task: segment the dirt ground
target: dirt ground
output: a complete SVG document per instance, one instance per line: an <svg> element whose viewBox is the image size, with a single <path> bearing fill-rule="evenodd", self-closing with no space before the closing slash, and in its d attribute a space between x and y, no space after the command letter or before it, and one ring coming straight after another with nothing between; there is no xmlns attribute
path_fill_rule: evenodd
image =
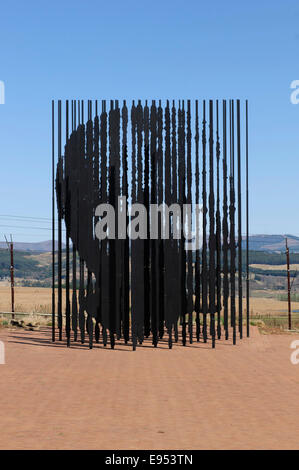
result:
<svg viewBox="0 0 299 470"><path fill-rule="evenodd" d="M299 335L263 336L253 326L251 338L243 340L236 345L221 340L213 351L210 344L197 343L184 347L176 344L171 352L164 343L155 349L148 343L133 352L130 347L118 344L114 351L99 344L92 351L78 343L67 349L64 343L51 343L49 327L36 332L0 329L0 340L5 343L6 365L0 365L0 420L1 424L0 449L218 449L299 449L299 403L298 399L299 377L299 365L291 365L291 341L299 339Z"/></svg>

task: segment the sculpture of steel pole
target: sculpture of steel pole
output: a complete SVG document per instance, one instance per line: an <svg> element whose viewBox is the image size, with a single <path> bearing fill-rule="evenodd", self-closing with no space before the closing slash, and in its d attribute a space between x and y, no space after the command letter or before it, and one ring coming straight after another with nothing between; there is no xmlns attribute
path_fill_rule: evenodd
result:
<svg viewBox="0 0 299 470"><path fill-rule="evenodd" d="M202 302L203 324L203 339L206 344L207 341L207 319L208 307L207 303L208 291L208 278L207 255L207 235L206 231L207 219L207 196L206 173L206 108L206 104L203 100L203 117L202 140L202 157L203 161L202 172L202 188L203 210L203 233L202 256L202 277L201 275L202 283Z"/></svg>
<svg viewBox="0 0 299 470"><path fill-rule="evenodd" d="M216 150L217 172L216 170L217 178L217 191L216 214L216 253L217 257L216 262L216 286L217 300L216 304L217 314L217 335L218 341L221 337L221 226L220 203L220 181L219 174L220 152L219 127L219 118L218 99L216 102L216 123L217 127L216 132Z"/></svg>
<svg viewBox="0 0 299 470"><path fill-rule="evenodd" d="M187 253L187 301L188 323L189 341L191 345L193 341L193 312L194 308L193 303L193 252L189 249ZM191 153L192 147L191 120L191 103L189 99L187 102L187 159L187 168L186 166L187 174L187 190L186 201L190 208L192 207L192 172ZM191 220L188 220L188 241L190 244L190 238L192 231L192 224ZM191 219L192 217L191 210L187 216Z"/></svg>
<svg viewBox="0 0 299 470"><path fill-rule="evenodd" d="M61 152L61 102L59 99L58 104L58 160L56 178L56 193L57 199L58 221L58 320L59 336L59 340L62 341L62 219L63 215L62 202L62 191L63 169L63 164Z"/></svg>
<svg viewBox="0 0 299 470"><path fill-rule="evenodd" d="M239 330L240 340L243 336L243 324L242 301L242 223L241 190L241 139L240 116L240 100L237 100L237 151L238 173L238 295L239 305L238 312L239 326Z"/></svg>
<svg viewBox="0 0 299 470"><path fill-rule="evenodd" d="M249 179L248 171L249 173L248 164L248 100L246 100L246 124L245 122L246 130L246 268L247 270L246 277L246 322L247 338L250 334L249 325L249 311L250 307L249 302L250 302L249 297L250 294L249 289L249 200L248 177Z"/></svg>
<svg viewBox="0 0 299 470"><path fill-rule="evenodd" d="M236 256L235 254L236 250L235 241L235 199L234 176L234 101L230 99L230 210L229 208L230 214L230 283L231 293L230 297L231 303L231 325L233 329L233 344L236 344L236 323L235 300L235 270L236 272L235 261Z"/></svg>
<svg viewBox="0 0 299 470"><path fill-rule="evenodd" d="M52 100L52 342L55 342L55 326L56 328L55 319L55 313L56 309L55 302L55 147L54 149L55 143L55 120L54 116L55 110L54 100Z"/></svg>
<svg viewBox="0 0 299 470"><path fill-rule="evenodd" d="M117 348L120 341L131 343L134 351L148 339L155 346L165 344L164 335L168 334L168 347L173 348L173 331L175 343L181 336L183 346L192 343L195 333L197 342L211 340L213 349L221 338L221 312L223 307L225 340L232 333L233 343L236 344L236 258L238 258L238 325L241 339L243 334L242 295L242 171L241 144L242 132L241 103L233 101L229 100L229 142L227 136L227 101L223 100L222 121L219 111L219 101L203 101L202 115L196 99L194 109L189 99L186 108L184 100L172 104L152 101L151 106L139 100L128 109L125 100L120 108L118 100L111 100L108 114L105 100L98 111L98 101L87 101L87 122L84 118L85 102L74 100L65 102L65 120L62 115L62 105L59 99L57 110L57 149L58 157L54 189L55 146L54 117L55 105L52 101L52 265L52 342L56 339L55 270L55 226L54 195L56 190L58 225L57 281L58 285L57 308L59 339L61 341L64 327L68 347L72 340L77 341L77 330L79 325L81 344L88 337L88 347L107 345L109 336L111 348ZM248 182L248 104L246 100L245 138L246 153L246 332L249 337L249 257ZM236 120L237 198L235 192L235 122ZM65 258L62 248L62 220L65 224L66 238ZM156 236L151 234L156 206L157 212ZM202 232L199 228L199 206L202 201ZM196 232L194 240L190 238L194 214ZM62 313L62 299L65 295L65 324ZM222 156L223 185L220 181L220 160ZM79 262L79 287L77 288L77 258ZM199 120L203 121L200 147ZM237 247L235 220L236 203L237 207ZM72 269L70 265L70 242L72 242ZM196 145L192 147L192 128ZM65 121L65 133L62 133L62 120ZM193 311L196 315L195 330L193 323ZM131 132L131 139L127 138L128 128ZM70 286L72 290L72 300L70 305ZM198 246L202 236L202 249ZM107 216L114 215L114 222ZM72 288L69 282L72 273ZM230 163L228 173L228 154Z"/></svg>
<svg viewBox="0 0 299 470"><path fill-rule="evenodd" d="M225 338L227 341L229 336L228 313L229 286L229 282L228 275L229 277L228 262L228 252L229 244L228 239L229 235L228 230L228 211L227 188L227 117L226 100L223 100L223 221L222 225L223 231L223 296L224 318L224 322Z"/></svg>
<svg viewBox="0 0 299 470"><path fill-rule="evenodd" d="M70 204L69 197L70 199L69 188L69 174L70 170L69 165L70 164L69 147L68 141L69 135L69 103L67 99L66 104L66 139L65 152L64 167L66 184L65 189L65 212L64 216L66 221L66 277L66 308L65 312L66 324L65 326L66 330L67 346L70 347L70 296L69 298L70 281L69 272L70 274L69 255L70 250L69 243L69 238L70 216Z"/></svg>
<svg viewBox="0 0 299 470"><path fill-rule="evenodd" d="M215 348L215 286L216 282L215 269L215 254L216 248L215 231L214 208L214 156L213 147L214 143L213 130L213 102L211 99L209 102L209 297L210 327L210 331L212 338L212 347Z"/></svg>
<svg viewBox="0 0 299 470"><path fill-rule="evenodd" d="M200 234L199 215L199 197L200 193L199 182L199 128L198 105L198 99L195 103L196 108L195 129L195 204L197 205L195 222L196 236L196 241L199 245ZM196 338L198 343L200 339L200 317L201 303L200 280L201 280L200 273L200 253L199 246L196 247L195 268L195 301L196 323Z"/></svg>

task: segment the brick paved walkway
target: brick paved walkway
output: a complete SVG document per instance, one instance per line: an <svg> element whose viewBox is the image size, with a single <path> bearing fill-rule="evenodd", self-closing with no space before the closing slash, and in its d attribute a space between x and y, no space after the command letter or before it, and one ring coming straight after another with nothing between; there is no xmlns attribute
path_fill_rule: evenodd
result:
<svg viewBox="0 0 299 470"><path fill-rule="evenodd" d="M0 365L0 449L202 449L230 448L247 449L299 449L299 367L290 363L290 343L299 335L261 336L254 328L251 340L246 339L233 348L230 342L221 341L216 350L202 343L186 347L175 345L171 352L164 346L155 349L146 345L134 353L130 348L118 345L116 350L103 349L101 345L90 351L86 346L76 345L68 349L63 345L50 343L50 329L34 332L19 330L11 332L1 329L0 336L6 347L6 365Z"/></svg>

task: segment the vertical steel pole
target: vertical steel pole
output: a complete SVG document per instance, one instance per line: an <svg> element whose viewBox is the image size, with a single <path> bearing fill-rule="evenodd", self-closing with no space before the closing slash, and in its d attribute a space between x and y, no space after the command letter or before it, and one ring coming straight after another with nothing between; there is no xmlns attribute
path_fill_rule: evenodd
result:
<svg viewBox="0 0 299 470"><path fill-rule="evenodd" d="M74 335L74 341L77 341L77 327L78 319L77 296L77 283L76 272L77 268L76 253L77 248L75 244L75 240L73 240L73 247L72 254L73 258L72 261L72 310L72 327ZM75 132L75 136L76 140L74 145L75 151L75 157L77 161L76 164L78 164L77 145L78 140L77 133L77 129L76 114L77 104L75 99L72 103L72 117L73 115L72 124L72 131ZM76 181L76 196L77 204L76 211L77 209L76 222L77 225L75 229L78 233L78 215L79 217L78 210L78 184ZM79 171L77 166L76 171L77 173L76 178L79 178ZM78 238L76 242L78 242Z"/></svg>
<svg viewBox="0 0 299 470"><path fill-rule="evenodd" d="M246 306L247 310L246 315L247 338L250 335L249 316L250 307L249 302L249 201L248 178L248 123L248 100L246 100L246 266L247 270L246 283Z"/></svg>
<svg viewBox="0 0 299 470"><path fill-rule="evenodd" d="M58 195L59 199L58 204L58 262L58 317L59 337L59 341L62 341L62 212L61 189L61 182L60 177L57 182L58 184ZM61 158L61 99L58 102L58 152L59 172L58 176L61 177L61 167L62 163Z"/></svg>
<svg viewBox="0 0 299 470"><path fill-rule="evenodd" d="M187 254L187 292L188 290L187 299L188 327L189 339L190 345L193 341L193 313L194 307L193 296L194 292L193 279L193 251L189 250ZM186 193L187 203L192 207L192 168L191 157L192 147L191 120L191 104L190 100L187 100L187 132L186 136L187 140L187 148L186 169L187 189ZM190 232L192 232L192 222L188 220L188 225L190 228ZM188 216L192 219L192 215L189 212ZM190 238L191 233L188 233L188 238Z"/></svg>
<svg viewBox="0 0 299 470"><path fill-rule="evenodd" d="M175 99L172 102L172 115L171 119L172 125L172 134L171 142L172 144L171 155L172 163L171 161L172 173L172 201L178 202L178 190L179 182L178 163L177 134L177 123L176 112ZM181 296L180 289L179 258L179 240L174 240L173 248L175 272L179 274L174 278L176 279L175 284L176 286L174 300L175 298L174 319L174 337L176 344L178 341L178 322L180 311L180 300Z"/></svg>
<svg viewBox="0 0 299 470"><path fill-rule="evenodd" d="M153 99L150 111L150 178L151 184L150 193L151 203L156 205L157 199L157 176L156 172L157 154L157 111L155 102ZM151 301L150 305L151 307L151 319L152 341L155 348L158 344L157 313L155 304L156 296L156 274L155 270L157 253L156 252L156 240L150 239L150 279Z"/></svg>
<svg viewBox="0 0 299 470"><path fill-rule="evenodd" d="M54 100L52 100L52 341L55 342L55 180L54 167L55 162L54 139Z"/></svg>
<svg viewBox="0 0 299 470"><path fill-rule="evenodd" d="M217 190L216 213L216 252L217 256L216 269L216 274L217 300L216 304L217 312L217 337L220 341L221 337L221 247L221 228L220 205L220 187L219 174L220 152L219 125L219 117L218 100L216 100L216 119L217 123L216 134L216 142L217 178Z"/></svg>
<svg viewBox="0 0 299 470"><path fill-rule="evenodd" d="M198 343L200 339L200 306L201 302L200 295L200 252L199 247L196 247L195 273L195 291L196 297L195 301L196 321L196 337ZM199 205L199 127L198 104L198 99L195 102L195 161L195 201L196 205ZM196 209L196 240L198 240L199 234L199 213Z"/></svg>
<svg viewBox="0 0 299 470"><path fill-rule="evenodd" d="M234 175L234 101L230 99L230 210L229 208L230 216L230 274L231 296L231 325L233 329L233 344L236 345L236 323L235 300L235 260L236 256L235 235L235 198Z"/></svg>
<svg viewBox="0 0 299 470"><path fill-rule="evenodd" d="M238 292L239 306L238 311L239 317L239 328L240 340L243 336L243 316L242 307L243 309L242 300L243 295L242 290L242 228L241 213L242 215L241 206L241 145L240 114L240 100L237 100L237 150L238 172L238 286L239 294Z"/></svg>
<svg viewBox="0 0 299 470"><path fill-rule="evenodd" d="M224 319L225 339L228 340L229 333L228 330L228 308L229 290L228 267L228 253L229 245L228 238L229 234L228 229L228 208L227 185L227 115L226 100L223 100L223 222L222 226L223 230L223 297L224 315Z"/></svg>
<svg viewBox="0 0 299 470"><path fill-rule="evenodd" d="M206 189L207 185L206 178L206 106L205 99L203 102L203 110L202 133L202 159L203 163L202 168L202 188L203 210L203 233L202 256L202 277L201 275L202 283L202 303L203 325L203 338L205 344L207 341L207 317L208 307L207 303L208 293L208 278L207 255L207 232L206 228L207 222L207 193Z"/></svg>
<svg viewBox="0 0 299 470"><path fill-rule="evenodd" d="M150 115L148 104L146 99L144 110L144 202L147 212L147 238L144 242L144 286L150 286L150 242L149 219L150 189L149 185L150 167L150 123L149 119ZM144 291L144 333L146 338L148 338L150 334L151 319L150 314L150 289L146 288ZM125 167L128 169L127 160L124 160ZM124 182L124 187L127 188L127 182ZM126 138L126 126L125 128L125 132L123 132ZM126 116L125 127L127 124L127 118ZM126 188L125 195L127 195L127 190ZM127 249L126 244L124 249ZM125 267L127 262L125 261Z"/></svg>
<svg viewBox="0 0 299 470"><path fill-rule="evenodd" d="M69 245L69 226L70 218L69 195L69 170L70 172L69 163L69 154L66 160L66 155L67 151L65 151L65 182L66 186L65 201L65 214L66 236L66 313L65 311L66 319L66 328L67 346L70 347L70 297L69 299L70 280L69 273L70 275L69 267L70 269L69 258L69 252L70 254ZM69 147L69 141L68 143L69 133L69 102L67 99L66 104L66 148Z"/></svg>
<svg viewBox="0 0 299 470"><path fill-rule="evenodd" d="M124 241L124 249L123 258L124 262L123 283L124 288L123 299L123 333L125 344L127 344L129 340L130 304L129 289L129 281L130 277L129 266L129 239L127 236ZM122 183L122 193L126 200L125 215L126 213L126 228L128 225L129 219L127 211L127 202L129 194L128 183L128 162L127 139L128 111L125 100L123 101L122 116L122 166L123 170ZM149 289L145 298L149 301ZM144 180L148 183L148 177ZM150 329L148 325L148 336ZM101 179L103 176L101 171L101 173ZM147 279L149 283L149 275ZM148 315L149 313L149 306L148 308ZM102 190L102 183L101 188Z"/></svg>
<svg viewBox="0 0 299 470"><path fill-rule="evenodd" d="M213 101L209 99L209 302L210 324L210 333L212 337L212 348L215 348L215 282L216 284L215 258L216 244L215 233L214 194L214 153L213 149L214 141L213 118Z"/></svg>

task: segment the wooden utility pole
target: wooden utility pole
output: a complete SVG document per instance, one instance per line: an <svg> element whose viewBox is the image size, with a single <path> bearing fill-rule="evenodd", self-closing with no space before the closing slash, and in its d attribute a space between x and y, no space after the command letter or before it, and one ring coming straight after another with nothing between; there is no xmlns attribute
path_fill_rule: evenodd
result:
<svg viewBox="0 0 299 470"><path fill-rule="evenodd" d="M12 236L11 234L11 239L10 244L7 240L6 235L5 237L10 253L10 269L11 287L11 303L12 319L14 319L14 260L13 245Z"/></svg>
<svg viewBox="0 0 299 470"><path fill-rule="evenodd" d="M287 237L286 240L286 249L287 267L287 273L288 291L288 322L289 330L291 330L292 323L291 320L291 294L290 277L290 273L289 254L289 250L287 242Z"/></svg>

